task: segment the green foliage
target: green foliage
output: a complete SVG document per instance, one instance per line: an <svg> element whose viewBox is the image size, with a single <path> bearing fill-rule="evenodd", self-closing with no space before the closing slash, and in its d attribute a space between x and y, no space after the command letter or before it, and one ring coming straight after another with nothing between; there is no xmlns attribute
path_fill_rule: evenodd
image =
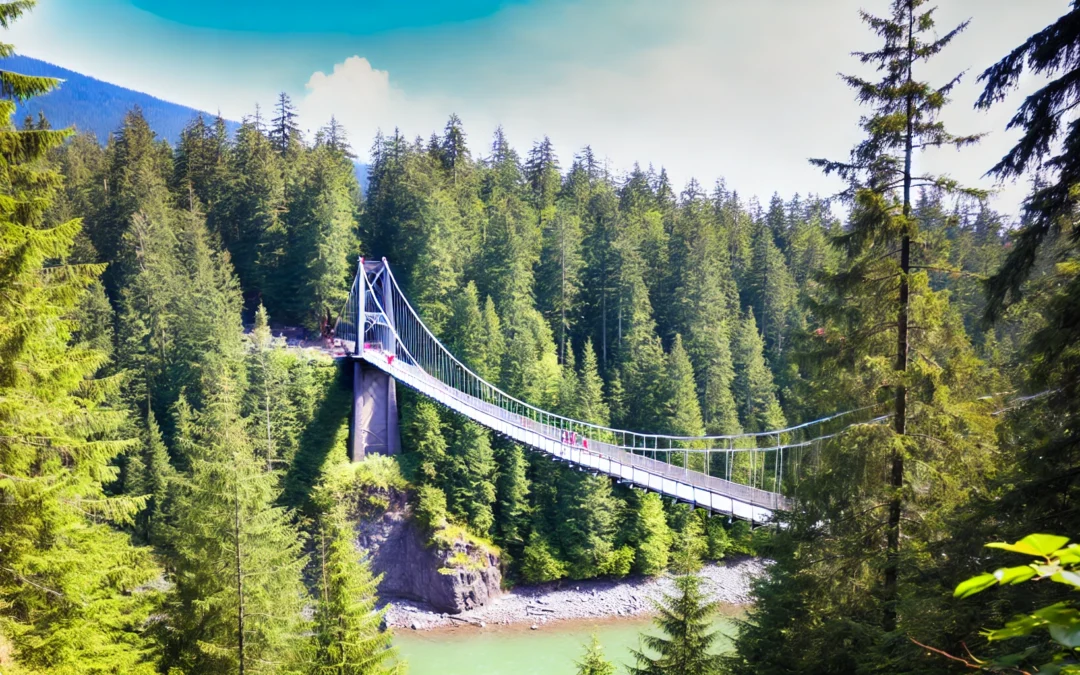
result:
<svg viewBox="0 0 1080 675"><path fill-rule="evenodd" d="M497 464L499 468L496 479L495 527L497 540L506 545L524 543L526 522L529 512L529 482L526 472L526 461L523 449L515 444L502 444L497 450Z"/></svg>
<svg viewBox="0 0 1080 675"><path fill-rule="evenodd" d="M1047 655L1036 653L1036 649L1028 649L1022 652L997 657L988 662L980 661L969 662L969 666L997 672L1020 669L1023 663L1048 657L1048 661L1035 667L1038 672L1060 673L1064 675L1080 673L1080 611L1073 600L1067 599L1014 618L1000 628L984 631L984 635L989 642L1026 637L1046 631L1055 644L1052 652ZM967 598L996 585L1013 585L1031 581L1047 580L1063 585L1071 592L1080 591L1080 545L1074 544L1068 545L1069 537L1033 533L1014 543L991 543L986 546L1036 558L1027 565L1004 568L968 579L957 586L953 594L957 598Z"/></svg>
<svg viewBox="0 0 1080 675"><path fill-rule="evenodd" d="M405 439L408 445L417 456L418 464L415 481L422 484L431 484L441 476L446 463L448 446L443 433L443 424L437 407L432 402L420 402L413 409L411 418L405 426Z"/></svg>
<svg viewBox="0 0 1080 675"><path fill-rule="evenodd" d="M152 673L153 669L143 631L157 598L143 587L160 574L147 549L137 548L111 524L130 524L145 499L107 496L102 484L118 478L114 458L135 444L123 436L126 413L111 406L123 382L119 376L97 377L106 356L86 342L72 341L80 327L71 319L104 268L99 265L72 265L69 258L81 225L76 219L49 226L42 219L59 184L59 175L41 163L46 152L67 138L69 131L15 130L8 118L14 110L13 97L23 100L55 88L56 81L0 70L5 117L0 129L0 396L0 582L0 641L6 653L0 659L2 667L36 673ZM0 5L0 21L5 27L34 3L22 2ZM4 44L0 50L10 54L13 48Z"/></svg>
<svg viewBox="0 0 1080 675"><path fill-rule="evenodd" d="M447 502L445 493L439 488L429 485L422 485L417 488L416 497L415 517L422 527L430 531L436 530L445 527L448 522Z"/></svg>
<svg viewBox="0 0 1080 675"><path fill-rule="evenodd" d="M205 408L180 425L178 440L191 471L176 483L170 541L172 587L166 608L163 665L201 673L282 672L286 663L298 653L302 619L299 611L304 603L302 538L293 525L288 512L275 505L277 480L255 453L246 425L240 416L235 382L220 373L212 386L215 393Z"/></svg>
<svg viewBox="0 0 1080 675"><path fill-rule="evenodd" d="M636 569L639 573L647 575L657 575L664 571L668 566L672 536L664 512L661 498L653 492L639 496L635 527L636 553Z"/></svg>
<svg viewBox="0 0 1080 675"><path fill-rule="evenodd" d="M693 368L682 342L681 336L677 334L667 359L667 376L665 402L665 411L666 422L664 432L678 436L700 436L704 434L704 425L698 400Z"/></svg>
<svg viewBox="0 0 1080 675"><path fill-rule="evenodd" d="M679 595L665 597L656 607L658 615L653 622L663 635L642 634L642 641L649 650L656 653L655 657L644 651L633 650L637 665L629 670L634 675L707 675L720 673L722 657L711 652L718 636L717 632L711 632L712 618L716 611L715 603L708 602L701 588L701 578L688 573L677 576L674 581Z"/></svg>
<svg viewBox="0 0 1080 675"><path fill-rule="evenodd" d="M320 480L311 498L313 505L322 513L330 513L340 504L348 515L367 516L382 512L390 507L392 493L404 493L410 486L401 473L398 462L392 457L371 454L358 462L348 462L342 454L340 460L324 467Z"/></svg>
<svg viewBox="0 0 1080 675"><path fill-rule="evenodd" d="M584 343L580 380L577 387L576 419L601 426L609 426L611 414L608 403L604 400L603 383L598 371L598 363L591 339Z"/></svg>
<svg viewBox="0 0 1080 675"><path fill-rule="evenodd" d="M476 564L456 547L502 547L508 578L541 581L695 569L698 559L741 553L774 557L730 663L732 671L761 673L924 672L929 661L900 636L953 646L1017 611L1037 622L1068 618L1057 609L1040 616L1050 583L1002 588L999 601L980 609L941 599L987 536L1009 537L1030 520L1075 521L1078 275L1072 131L1074 10L987 72L987 104L1012 87L1023 68L1057 77L1017 114L1022 141L994 171L1005 178L1048 168L1007 250L1005 218L949 199L957 184L906 168L908 128L913 149L974 141L947 135L937 118L955 83L933 88L912 76L957 34L932 35L933 17L920 0L896 0L888 17L864 16L885 47L860 56L882 79L845 78L871 106L851 161L819 163L848 181L849 220L842 225L818 196L743 200L720 181L710 194L693 179L680 192L662 169L612 174L586 146L563 174L547 138L521 158L499 129L489 149L473 156L456 115L428 143L380 133L372 147L369 192L361 202L346 134L334 119L306 143L287 95L280 98L268 127L257 110L230 139L221 120L193 119L173 149L133 110L103 149L87 136L66 143L44 124L5 131L0 204L0 426L0 489L17 502L0 520L0 667L41 672L231 671L244 657L247 671L379 672L391 666L372 606L375 581L353 554L336 505L357 516L386 508L407 487L395 459L343 463L348 396L329 361L291 350L270 337L270 318L321 333L333 322L360 253L387 255L423 318L471 369L525 400L593 423L654 432L735 434L858 407L906 406L886 425L860 424L814 447L784 475L798 480L799 506L779 528L724 523L552 462L402 392L405 474L418 488L415 515L459 566ZM117 524L155 546L175 584L164 612L146 586L158 573L147 549L132 548ZM1055 394L1000 417L982 395L1018 387ZM314 630L300 618L303 531L312 536L311 591L319 600ZM48 90L49 81L3 72L5 91L17 98ZM754 448L741 444L732 475L748 478ZM993 274L1009 249L1012 253L983 300L976 277ZM993 584L1041 574L1023 566L1005 569ZM671 672L663 655L638 664L648 672ZM977 323L984 309L1004 320L990 330ZM1 24L30 3L0 5ZM230 540L246 566L233 578ZM682 671L712 672L709 658ZM242 338L241 313L256 326Z"/></svg>
<svg viewBox="0 0 1080 675"><path fill-rule="evenodd" d="M382 675L401 671L392 645L393 633L382 628L386 609L376 610L376 590L381 577L372 576L368 561L360 556L355 547L352 527L341 514L329 516L320 526L316 554L318 581L318 602L314 617L314 633L308 670L313 675Z"/></svg>
<svg viewBox="0 0 1080 675"><path fill-rule="evenodd" d="M734 397L738 407L743 427L752 432L785 427L785 418L777 397L773 376L764 358L764 345L758 331L753 312L749 310L739 323L733 344L733 358L736 374L733 384Z"/></svg>
<svg viewBox="0 0 1080 675"><path fill-rule="evenodd" d="M578 668L577 675L615 675L616 670L614 664L604 658L602 647L597 636L593 634L582 658L577 664Z"/></svg>
<svg viewBox="0 0 1080 675"><path fill-rule="evenodd" d="M548 544L539 534L534 532L524 549L520 566L522 579L529 583L541 583L556 580L567 576L567 568L566 564L554 557Z"/></svg>
<svg viewBox="0 0 1080 675"><path fill-rule="evenodd" d="M442 479L446 487L450 512L468 524L473 531L483 537L489 536L494 522L493 506L496 500L495 474L496 466L488 431L476 423L464 422L456 432L454 441L449 450L448 475Z"/></svg>
<svg viewBox="0 0 1080 675"><path fill-rule="evenodd" d="M575 471L563 471L558 484L558 500L555 505L558 521L554 534L559 544L560 558L568 564L568 573L571 578L579 579L592 577L618 565L612 558L614 554L613 538L616 522L618 505L612 493L611 480L605 476L595 476Z"/></svg>
<svg viewBox="0 0 1080 675"><path fill-rule="evenodd" d="M708 519L705 525L706 532L707 558L714 561L722 560L729 551L733 549L732 539L723 523L721 518L714 517Z"/></svg>

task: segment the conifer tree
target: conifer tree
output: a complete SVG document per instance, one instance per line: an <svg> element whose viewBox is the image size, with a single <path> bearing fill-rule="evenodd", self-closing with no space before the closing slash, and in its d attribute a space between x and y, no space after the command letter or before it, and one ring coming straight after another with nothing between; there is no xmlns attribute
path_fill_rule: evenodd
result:
<svg viewBox="0 0 1080 675"><path fill-rule="evenodd" d="M254 325L248 337L250 345L247 358L249 382L244 409L258 427L258 453L264 460L267 471L285 468L296 452L302 423L298 418L298 411L290 391L294 385L290 365L294 357L283 350L275 347L269 325L269 318L264 306L260 305L256 311Z"/></svg>
<svg viewBox="0 0 1080 675"><path fill-rule="evenodd" d="M174 153L172 187L174 193L178 195L181 208L212 213L224 187L229 148L225 121L219 117L209 126L200 113L183 130Z"/></svg>
<svg viewBox="0 0 1080 675"><path fill-rule="evenodd" d="M147 220L160 221L164 219L171 201L166 183L172 174L171 151L159 142L138 106L126 114L120 130L111 137L107 152L107 167L102 178L107 184L106 201L101 207L88 233L101 262L111 263L103 278L107 291L113 299L138 266L138 256L134 246L138 243L138 235L132 231L133 216L140 211Z"/></svg>
<svg viewBox="0 0 1080 675"><path fill-rule="evenodd" d="M435 190L423 200L420 215L422 230L417 243L416 273L411 277L410 292L425 323L438 335L442 334L445 326L451 315L453 298L459 291L461 259L456 244L461 237L459 212L450 195L440 190Z"/></svg>
<svg viewBox="0 0 1080 675"><path fill-rule="evenodd" d="M667 379L665 409L666 422L664 432L679 436L700 436L704 434L704 426L698 401L692 365L683 345L681 336L677 334L667 359L666 375Z"/></svg>
<svg viewBox="0 0 1080 675"><path fill-rule="evenodd" d="M447 444L443 432L443 424L436 404L423 400L413 407L411 418L405 426L408 444L417 455L417 471L416 482L423 484L436 484L445 466L447 458Z"/></svg>
<svg viewBox="0 0 1080 675"><path fill-rule="evenodd" d="M500 319L496 311L494 301L490 295L485 298L482 316L482 331L483 349L484 357L482 369L475 371L482 377L492 383L500 381L502 362L506 347Z"/></svg>
<svg viewBox="0 0 1080 675"><path fill-rule="evenodd" d="M287 673L286 664L298 653L302 628L301 609L306 596L302 581L305 558L300 537L286 511L275 505L277 478L265 470L265 461L257 457L245 421L239 415L239 393L226 370L211 374L214 394L204 408L179 427L179 442L191 471L177 487L173 509L174 522L169 536L174 587L170 593L163 665L201 673Z"/></svg>
<svg viewBox="0 0 1080 675"><path fill-rule="evenodd" d="M285 202L285 182L280 158L271 142L258 127L254 120L249 118L244 121L236 133L235 142L229 154L228 179L213 219L214 228L229 251L245 294L252 295L266 291L269 283L281 265L287 248L286 235L282 215L287 209Z"/></svg>
<svg viewBox="0 0 1080 675"><path fill-rule="evenodd" d="M594 324L590 327L595 340L602 371L609 375L612 366L616 364L616 342L613 338L618 306L618 256L614 248L618 226L618 204L616 195L610 184L596 180L588 170L580 167L572 176L581 184L577 189L583 193L582 199L587 200L583 217L584 241L584 265L583 311L586 316L592 316Z"/></svg>
<svg viewBox="0 0 1080 675"><path fill-rule="evenodd" d="M797 290L783 254L776 244L774 226L767 222L757 224L753 237L753 252L751 272L748 276L747 301L758 319L766 351L775 365L779 363L785 347L784 340L793 328Z"/></svg>
<svg viewBox="0 0 1080 675"><path fill-rule="evenodd" d="M275 316L288 321L302 322L310 329L321 328L324 321L338 311L348 295L348 284L355 272L357 212L360 192L351 161L339 151L325 146L312 150L286 195L290 203L286 218L286 249L279 269L267 291L268 310Z"/></svg>
<svg viewBox="0 0 1080 675"><path fill-rule="evenodd" d="M136 385L130 391L132 402L143 410L149 405L164 425L168 421L171 409L185 389L196 405L200 406L204 395L202 374L216 362L224 364L238 376L242 368L240 312L241 296L227 256L215 250L202 218L198 214L170 209L167 205L146 213L135 213L128 237L132 240L132 252L138 257L138 264L120 294L119 313L121 318L117 361L136 374ZM166 425L166 438L172 438L170 425Z"/></svg>
<svg viewBox="0 0 1080 675"><path fill-rule="evenodd" d="M4 667L44 673L120 672L146 674L154 671L142 633L153 606L151 594L140 588L158 574L147 550L133 547L128 537L107 523L130 523L143 500L106 496L102 485L118 477L113 459L132 444L120 435L126 415L105 403L116 399L120 377L95 378L105 357L85 344L73 344L73 312L104 268L100 265L73 265L67 262L81 223L73 219L52 227L44 226L43 215L59 184L59 175L41 164L46 152L62 143L71 132L45 129L16 130L10 120L17 104L56 88L57 80L0 70L2 124L0 128L0 343L0 533L0 639L5 645ZM0 3L0 25L6 28L33 6L32 2ZM3 44L0 53L11 56L14 47Z"/></svg>
<svg viewBox="0 0 1080 675"><path fill-rule="evenodd" d="M1078 198L1076 186L1080 179L1080 130L1072 114L1080 98L1076 77L1080 39L1080 4L1072 1L1070 10L1032 36L979 76L985 87L976 105L984 110L1002 101L1028 74L1044 76L1049 80L1024 99L1008 126L1019 131L1021 137L989 173L1002 181L1031 175L1039 179L1023 206L1022 227L1011 236L1011 250L998 271L984 283L987 293L986 319L1005 320L1012 305L1022 308L1026 281L1039 275L1050 260L1055 263L1043 282L1029 285L1029 294L1044 293L1044 324L1029 340L1025 362L1033 365L1025 385L1031 392L1054 391L1043 410L1033 410L1025 425L1031 430L1023 435L1024 451L1020 457L1017 488L1007 503L1022 518L1039 517L1037 528L1043 528L1043 518L1065 523L1075 521L1077 485L1075 480L1080 437L1073 422L1080 406L1080 324L1076 321L1080 313L1080 230L1076 217Z"/></svg>
<svg viewBox="0 0 1080 675"><path fill-rule="evenodd" d="M671 543L671 532L664 513L662 499L655 493L646 493L637 499L635 530L634 536L636 544L635 567L639 573L647 575L658 575L668 567Z"/></svg>
<svg viewBox="0 0 1080 675"><path fill-rule="evenodd" d="M334 115L331 115L330 121L323 127L319 130L316 141L316 145L324 145L333 151L351 159L355 158L348 140L348 133Z"/></svg>
<svg viewBox="0 0 1080 675"><path fill-rule="evenodd" d="M449 476L445 477L449 483L446 489L450 510L468 524L473 531L487 538L494 523L493 505L496 500L495 473L496 467L488 430L473 422L467 421L460 424L449 450Z"/></svg>
<svg viewBox="0 0 1080 675"><path fill-rule="evenodd" d="M630 668L631 675L718 675L721 671L722 656L711 653L719 634L710 630L713 616L717 608L715 602L709 602L701 587L702 579L694 574L686 573L674 578L678 595L665 595L663 601L657 604L658 616L653 620L655 626L663 633L663 637L646 634L642 636L645 647L659 655L654 658L644 651L632 650L638 665Z"/></svg>
<svg viewBox="0 0 1080 675"><path fill-rule="evenodd" d="M390 675L401 670L392 646L393 632L382 628L386 609L376 610L376 591L381 578L373 576L367 559L361 558L354 543L352 527L339 512L324 515L317 537L316 547L318 602L314 616L314 630L311 661L308 671L311 675Z"/></svg>
<svg viewBox="0 0 1080 675"><path fill-rule="evenodd" d="M662 413L663 403L665 355L659 338L656 334L651 308L643 280L637 276L628 279L627 298L629 321L629 328L621 353L621 382L625 390L625 420L632 420L635 428L646 430L661 428L663 423Z"/></svg>
<svg viewBox="0 0 1080 675"><path fill-rule="evenodd" d="M559 521L556 531L561 556L568 564L567 570L570 577L576 579L589 578L611 571L607 569L614 552L613 538L617 505L612 494L611 481L607 476L595 476L567 470L560 473L556 511Z"/></svg>
<svg viewBox="0 0 1080 675"><path fill-rule="evenodd" d="M526 185L518 154L513 150L500 127L496 132L481 192L486 209L487 219L481 260L483 275L478 281L482 293L493 297L497 308L508 324L513 324L516 316L526 306L531 308L534 282L534 266L540 254L540 232L534 212L526 198Z"/></svg>
<svg viewBox="0 0 1080 675"><path fill-rule="evenodd" d="M626 421L627 416L625 396L626 396L619 373L616 371L612 375L607 387L607 399L610 410L611 426L626 429L630 426Z"/></svg>
<svg viewBox="0 0 1080 675"><path fill-rule="evenodd" d="M451 184L456 187L460 180L464 182L464 175L470 168L470 154L466 142L466 136L460 118L455 114L451 114L444 129L444 133L440 147L440 158L444 168L451 174Z"/></svg>
<svg viewBox="0 0 1080 675"><path fill-rule="evenodd" d="M275 107L275 115L272 119L269 134L269 138L273 145L280 155L285 155L289 150L297 147L301 141L300 130L296 122L297 114L290 97L284 92L280 92Z"/></svg>
<svg viewBox="0 0 1080 675"><path fill-rule="evenodd" d="M577 662L578 670L576 675L615 675L615 666L604 657L602 647L597 636L593 634L583 656L581 661Z"/></svg>
<svg viewBox="0 0 1080 675"><path fill-rule="evenodd" d="M501 363L505 347L501 325L492 300L488 297L481 310L476 283L470 280L464 287L454 293L451 303L451 313L445 330L447 347L459 359L482 378L496 384L500 378Z"/></svg>
<svg viewBox="0 0 1080 675"><path fill-rule="evenodd" d="M597 358L591 339L586 340L583 350L583 358L577 390L576 413L580 420L601 426L609 426L611 421L611 414L603 396L603 382L599 375Z"/></svg>
<svg viewBox="0 0 1080 675"><path fill-rule="evenodd" d="M564 362L570 349L570 338L576 327L580 301L582 260L581 256L582 236L580 218L560 202L551 217L545 220L542 235L542 248L537 274L537 287L538 307L552 326L558 340L560 362Z"/></svg>
<svg viewBox="0 0 1080 675"><path fill-rule="evenodd" d="M764 347L756 325L753 312L748 310L739 325L738 331L733 342L733 357L736 375L733 385L734 395L739 408L744 428L753 431L763 431L782 428L786 421L777 399L772 374L764 359Z"/></svg>
<svg viewBox="0 0 1080 675"><path fill-rule="evenodd" d="M947 132L938 118L960 76L938 87L916 79L915 70L940 53L969 23L964 22L939 37L934 32L933 9L924 9L927 0L893 0L889 17L879 17L863 12L862 19L883 42L880 50L855 53L863 64L873 64L882 77L876 82L857 76L843 76L846 83L856 90L860 101L873 107L871 114L862 118L861 125L868 136L852 150L850 161L810 160L827 174L836 174L850 183L844 195L852 205L851 228L840 240L852 259L865 254L838 282L845 288L870 285L879 297L894 297L895 320L889 327L895 329L895 371L893 424L898 440L889 462L893 493L890 501L887 531L887 562L883 571L884 612L881 627L887 632L896 629L899 564L904 477L904 447L907 443L909 359L912 345L911 320L913 260L912 246L920 241L917 226L912 217L913 188L932 185L944 190L979 196L977 191L963 190L952 179L917 173L912 165L918 151L945 146L960 148L976 143L979 136L956 136ZM865 255L873 248L877 255Z"/></svg>
<svg viewBox="0 0 1080 675"><path fill-rule="evenodd" d="M707 432L711 434L739 434L743 430L739 421L739 410L732 390L735 380L735 368L731 346L731 328L732 320L725 320L708 328L704 335L699 333L695 341L698 348L704 348L700 360L699 390L702 403L701 410Z"/></svg>
<svg viewBox="0 0 1080 675"><path fill-rule="evenodd" d="M574 419L580 419L577 407L579 397L578 392L579 383L575 360L572 347L568 351L560 370L561 374L556 397L557 404L555 412Z"/></svg>
<svg viewBox="0 0 1080 675"><path fill-rule="evenodd" d="M125 482L125 492L134 495L143 495L147 497L147 502L137 521L141 534L146 541L157 544L165 543L166 510L170 484L176 478L176 472L170 462L169 453L152 410L147 411L146 427L141 452L130 460L126 469L131 479Z"/></svg>
<svg viewBox="0 0 1080 675"><path fill-rule="evenodd" d="M496 450L497 463L498 469L496 479L496 501L494 510L496 539L506 545L524 545L524 541L529 513L529 481L526 473L527 463L521 446L511 443L500 443Z"/></svg>
<svg viewBox="0 0 1080 675"><path fill-rule="evenodd" d="M521 570L523 579L530 583L542 583L556 580L565 577L567 573L566 565L554 555L548 542L537 532L533 532L530 536L528 543L525 547L522 556Z"/></svg>
<svg viewBox="0 0 1080 675"><path fill-rule="evenodd" d="M467 366L482 376L481 371L486 370L486 362L484 326L476 284L470 280L466 285L453 295L448 322L445 329L446 343L451 352Z"/></svg>
<svg viewBox="0 0 1080 675"><path fill-rule="evenodd" d="M522 302L511 308L507 329L508 337L502 365L502 386L511 394L540 407L555 407L557 403L558 389L562 376L550 327L535 309Z"/></svg>

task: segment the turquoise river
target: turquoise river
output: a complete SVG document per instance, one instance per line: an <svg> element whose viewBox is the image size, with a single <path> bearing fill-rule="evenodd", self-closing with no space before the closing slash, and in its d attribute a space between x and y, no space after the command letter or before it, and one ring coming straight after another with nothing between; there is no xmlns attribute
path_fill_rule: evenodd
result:
<svg viewBox="0 0 1080 675"><path fill-rule="evenodd" d="M608 659L617 663L617 673L625 673L625 665L633 664L631 650L639 648L639 635L643 632L656 632L649 618L569 621L547 624L534 631L526 624L480 628L472 626L423 632L397 629L395 640L401 658L407 661L409 675L573 675L576 671L575 661L579 659L592 632L598 636ZM730 617L717 618L716 629L725 635L732 635L736 626ZM716 645L718 653L730 647L730 639L721 636Z"/></svg>

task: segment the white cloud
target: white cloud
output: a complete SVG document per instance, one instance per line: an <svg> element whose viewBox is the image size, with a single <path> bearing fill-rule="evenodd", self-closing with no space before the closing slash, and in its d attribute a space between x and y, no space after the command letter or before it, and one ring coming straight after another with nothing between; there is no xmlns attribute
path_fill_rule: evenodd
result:
<svg viewBox="0 0 1080 675"><path fill-rule="evenodd" d="M331 73L315 72L305 85L305 94L297 106L303 125L311 131L324 125L332 115L344 125L356 150L363 157L366 152L366 145L379 128L388 133L399 127L406 136L420 134L426 136L432 131L441 128L449 111L444 111L445 105L437 100L419 97L411 97L391 83L389 71L374 68L366 58L355 55L335 65Z"/></svg>

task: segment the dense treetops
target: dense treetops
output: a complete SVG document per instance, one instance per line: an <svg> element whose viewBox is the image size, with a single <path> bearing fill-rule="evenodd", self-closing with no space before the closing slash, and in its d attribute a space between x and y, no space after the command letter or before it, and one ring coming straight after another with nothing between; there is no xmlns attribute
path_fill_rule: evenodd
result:
<svg viewBox="0 0 1080 675"><path fill-rule="evenodd" d="M1004 177L1045 169L1018 231L951 181L913 174L905 161L917 147L971 142L948 134L936 119L953 85L922 84L918 69L957 33L933 34L933 15L920 0L895 0L884 17L863 16L884 46L859 57L879 79L847 78L871 109L850 160L821 164L849 180L850 210L842 221L819 196L772 196L766 206L717 184L674 186L663 168L611 173L587 146L562 165L549 138L519 152L499 129L489 143L471 140L457 115L426 140L382 132L373 141L367 194L355 180L348 134L335 119L305 139L288 96L233 128L221 119L192 118L171 145L139 109L129 111L104 145L34 120L0 129L0 669L20 673L385 673L398 667L375 604L376 579L353 548L347 516L321 495L341 478L350 382L328 360L284 346L274 335L284 323L324 334L345 299L358 254L388 256L424 320L469 367L525 401L597 424L677 434L754 432L852 407L891 409L890 425L857 425L814 447L797 474L799 507L769 542L759 533L547 460L402 390L404 454L393 466L395 490L411 484L417 521L497 543L512 582L679 572L678 593L664 603L656 635L638 661L639 672L929 672L949 665L930 660L907 637L954 652L988 623L1059 600L1045 584L1029 597L1005 589L991 608L948 600L950 589L984 564L981 542L1069 523L1076 509L1077 276L1071 134L1076 8L986 72L983 105L997 101L1025 68L1057 77L1024 104L1013 123L1024 135L995 171ZM754 591L756 602L728 660L714 659L709 605L688 561L756 549L776 560ZM5 115L55 82L0 69ZM1052 393L1002 414L987 394L1018 389ZM692 466L738 479L757 469L751 440L729 467ZM579 663L580 672L609 674L612 669L594 644ZM0 3L4 26L33 3Z"/></svg>

